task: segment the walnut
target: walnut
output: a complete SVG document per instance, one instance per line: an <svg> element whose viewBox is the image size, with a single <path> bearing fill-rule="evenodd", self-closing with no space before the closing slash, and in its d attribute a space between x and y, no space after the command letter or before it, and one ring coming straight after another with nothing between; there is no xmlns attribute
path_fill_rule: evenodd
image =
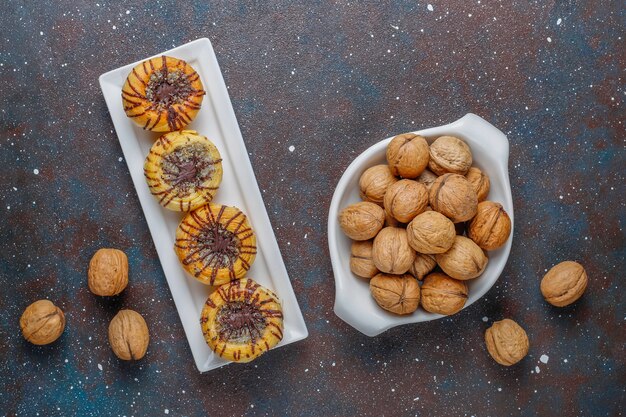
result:
<svg viewBox="0 0 626 417"><path fill-rule="evenodd" d="M427 211L415 217L407 227L407 234L409 245L418 252L426 254L433 254L446 252L452 246L456 234L454 224L442 214L435 211Z"/></svg>
<svg viewBox="0 0 626 417"><path fill-rule="evenodd" d="M91 292L100 296L113 296L122 292L126 287L128 283L128 260L126 254L120 250L114 249L99 249L92 258L89 265L88 274L88 285Z"/></svg>
<svg viewBox="0 0 626 417"><path fill-rule="evenodd" d="M382 272L390 274L403 274L407 272L414 261L415 253L408 243L407 234L405 229L393 227L387 227L382 229L374 239L372 254L373 261L377 268Z"/></svg>
<svg viewBox="0 0 626 417"><path fill-rule="evenodd" d="M373 277L370 281L370 291L377 304L384 309L393 313L402 315L412 313L417 309L420 299L420 288L417 280L408 274L400 275L389 275L381 273Z"/></svg>
<svg viewBox="0 0 626 417"><path fill-rule="evenodd" d="M438 175L442 175L446 173L452 173L465 175L472 164L472 156L470 148L464 141L452 136L441 136L434 141L430 146L430 158L428 166L431 171Z"/></svg>
<svg viewBox="0 0 626 417"><path fill-rule="evenodd" d="M110 346L117 357L123 360L139 360L144 356L147 350L149 342L149 332L146 322L140 314L132 310L120 310L114 318L110 322L108 331Z"/></svg>
<svg viewBox="0 0 626 417"><path fill-rule="evenodd" d="M416 253L415 259L409 270L409 273L419 280L423 280L425 276L433 270L437 264L434 256L428 254Z"/></svg>
<svg viewBox="0 0 626 417"><path fill-rule="evenodd" d="M351 248L350 269L357 276L365 278L371 278L379 272L372 259L372 249L373 243L372 239L367 241L357 241L353 242Z"/></svg>
<svg viewBox="0 0 626 417"><path fill-rule="evenodd" d="M63 333L65 326L65 317L63 311L48 300L39 300L27 306L20 319L20 327L24 338L31 343L37 345L44 345L49 344L57 340Z"/></svg>
<svg viewBox="0 0 626 417"><path fill-rule="evenodd" d="M514 321L509 319L495 322L491 327L486 330L485 335L486 348L495 361L504 366L510 366L518 362L525 357L529 349L529 341L526 333L523 328Z"/></svg>
<svg viewBox="0 0 626 417"><path fill-rule="evenodd" d="M384 227L390 227L388 226L395 227L401 227L401 226L400 222L391 215L385 210L385 218Z"/></svg>
<svg viewBox="0 0 626 417"><path fill-rule="evenodd" d="M410 133L406 133L394 137L387 147L386 157L393 175L412 179L417 177L424 171L428 164L429 158L429 145L423 137Z"/></svg>
<svg viewBox="0 0 626 417"><path fill-rule="evenodd" d="M424 280L422 287L422 307L428 312L445 315L451 315L456 313L462 309L465 304L468 297L468 288L465 282L454 279L442 273L430 273Z"/></svg>
<svg viewBox="0 0 626 417"><path fill-rule="evenodd" d="M339 213L339 222L342 229L347 236L354 240L367 240L373 238L382 229L385 219L385 211L379 206L370 202L359 202L346 207Z"/></svg>
<svg viewBox="0 0 626 417"><path fill-rule="evenodd" d="M502 246L507 240L511 231L511 222L509 216L503 208L501 204L490 201L485 201L478 204L477 209L477 215L470 221L468 229L468 237L472 239L481 248L487 250L493 250Z"/></svg>
<svg viewBox="0 0 626 417"><path fill-rule="evenodd" d="M424 211L429 201L428 192L426 186L413 180L403 179L393 184L388 188L384 198L384 206L386 213L402 223L408 223L416 216Z"/></svg>
<svg viewBox="0 0 626 417"><path fill-rule="evenodd" d="M388 187L399 180L393 175L388 166L383 164L384 165L376 165L369 168L362 174L359 181L360 195L363 200L372 202L377 204L382 205L385 193Z"/></svg>
<svg viewBox="0 0 626 417"><path fill-rule="evenodd" d="M420 175L416 180L426 186L429 191L430 189L432 184L438 177L437 175L426 169Z"/></svg>
<svg viewBox="0 0 626 417"><path fill-rule="evenodd" d="M455 223L466 221L472 219L476 213L478 202L477 196L470 183L463 176L456 174L445 174L437 179L430 188L429 195L429 201L432 209L441 213L449 218Z"/></svg>
<svg viewBox="0 0 626 417"><path fill-rule="evenodd" d="M468 171L465 176L467 180L471 183L473 188L476 193L479 202L484 201L487 197L489 193L490 187L490 180L488 176L478 168L472 166Z"/></svg>
<svg viewBox="0 0 626 417"><path fill-rule="evenodd" d="M563 307L572 304L581 297L586 289L588 282L588 278L585 270L581 264L573 261L564 261L551 268L542 279L540 287L542 293L546 301L551 304L558 307Z"/></svg>
<svg viewBox="0 0 626 417"><path fill-rule="evenodd" d="M445 273L453 278L461 280L467 280L475 278L482 274L488 263L488 258L480 247L470 239L466 237L456 235L454 242L450 249L444 253L435 255L438 264Z"/></svg>

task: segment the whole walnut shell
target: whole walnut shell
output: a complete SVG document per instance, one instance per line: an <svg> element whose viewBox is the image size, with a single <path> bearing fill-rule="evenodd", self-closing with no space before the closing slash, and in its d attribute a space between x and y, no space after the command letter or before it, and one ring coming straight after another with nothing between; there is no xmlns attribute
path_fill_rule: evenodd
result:
<svg viewBox="0 0 626 417"><path fill-rule="evenodd" d="M438 264L445 273L453 278L461 280L467 280L475 278L482 274L488 263L488 258L480 247L469 238L462 236L456 235L454 242L450 249L444 253L435 255Z"/></svg>
<svg viewBox="0 0 626 417"><path fill-rule="evenodd" d="M529 341L526 333L523 328L514 321L509 319L505 319L501 321L494 322L492 326L486 330L485 335L486 348L495 361L504 366L511 366L518 362L527 355L529 348Z"/></svg>
<svg viewBox="0 0 626 417"><path fill-rule="evenodd" d="M125 253L121 250L104 248L98 250L91 259L88 271L88 285L91 292L100 296L113 296L122 292L126 287L128 283L128 259Z"/></svg>
<svg viewBox="0 0 626 417"><path fill-rule="evenodd" d="M442 214L435 211L425 211L413 219L407 227L407 234L409 245L418 252L426 254L433 254L446 252L453 245L456 234L454 224Z"/></svg>
<svg viewBox="0 0 626 417"><path fill-rule="evenodd" d="M357 276L365 278L370 278L379 273L372 259L372 249L373 243L372 239L367 241L357 241L353 242L351 248L350 269Z"/></svg>
<svg viewBox="0 0 626 417"><path fill-rule="evenodd" d="M346 207L339 214L339 220L340 226L344 233L350 238L354 240L367 240L373 238L382 228L385 221L385 210L376 204L369 202L359 202Z"/></svg>
<svg viewBox="0 0 626 417"><path fill-rule="evenodd" d="M487 250L493 250L498 248L505 244L511 232L511 222L509 217L502 205L496 202L489 201L485 201L478 204L476 216L469 222L468 235L480 248Z"/></svg>
<svg viewBox="0 0 626 417"><path fill-rule="evenodd" d="M425 169L416 180L426 186L429 191L430 189L432 184L438 177L438 176L430 171L431 170Z"/></svg>
<svg viewBox="0 0 626 417"><path fill-rule="evenodd" d="M472 166L465 175L466 179L470 182L473 188L476 193L479 202L483 201L487 198L490 188L490 181L488 176L478 168Z"/></svg>
<svg viewBox="0 0 626 417"><path fill-rule="evenodd" d="M372 202L381 205L383 204L383 199L388 187L399 180L395 177L387 165L381 164L383 165L376 165L369 168L362 174L359 181L360 195L363 200Z"/></svg>
<svg viewBox="0 0 626 417"><path fill-rule="evenodd" d="M370 280L370 291L377 304L384 309L393 313L402 315L412 313L418 308L420 299L420 288L417 280L408 274L400 275L390 275L379 273Z"/></svg>
<svg viewBox="0 0 626 417"><path fill-rule="evenodd" d="M65 326L65 317L63 311L48 300L39 300L27 306L20 319L20 327L24 338L29 342L36 345L44 345L49 344L57 340L63 333Z"/></svg>
<svg viewBox="0 0 626 417"><path fill-rule="evenodd" d="M456 280L442 273L432 273L426 276L422 285L422 307L428 312L445 315L455 314L462 309L466 302L468 297L468 288L465 282Z"/></svg>
<svg viewBox="0 0 626 417"><path fill-rule="evenodd" d="M149 332L146 322L140 314L132 310L125 309L119 311L115 317L110 322L108 331L110 346L117 357L123 360L139 360L144 356L147 350L149 342Z"/></svg>
<svg viewBox="0 0 626 417"><path fill-rule="evenodd" d="M407 272L411 266L415 257L415 253L408 243L407 234L405 229L393 227L384 227L374 239L372 254L372 258L377 268L382 272L390 274L403 274Z"/></svg>
<svg viewBox="0 0 626 417"><path fill-rule="evenodd" d="M467 179L461 175L455 174L445 174L437 179L432 185L429 192L429 201L432 209L443 214L455 223L462 222L469 220L475 216L477 210L478 200L475 192Z"/></svg>
<svg viewBox="0 0 626 417"><path fill-rule="evenodd" d="M430 158L428 166L431 171L438 175L442 175L446 173L452 173L465 175L472 164L472 156L470 148L464 141L452 136L441 136L434 141L430 146Z"/></svg>
<svg viewBox="0 0 626 417"><path fill-rule="evenodd" d="M389 166L393 175L411 179L418 177L424 171L428 164L429 158L429 145L423 137L411 133L407 133L396 136L392 139L387 148L386 155Z"/></svg>
<svg viewBox="0 0 626 417"><path fill-rule="evenodd" d="M542 293L546 301L551 304L558 307L563 307L572 304L582 296L588 285L588 277L585 270L581 264L573 261L564 261L551 268L542 279L540 287Z"/></svg>
<svg viewBox="0 0 626 417"><path fill-rule="evenodd" d="M434 269L437 264L434 256L428 254L416 253L415 259L408 272L417 279L421 281L428 274Z"/></svg>
<svg viewBox="0 0 626 417"><path fill-rule="evenodd" d="M424 185L415 181L407 179L403 179L391 185L386 192L384 199L384 206L386 213L402 223L408 223L416 216L425 210L429 202L428 191Z"/></svg>

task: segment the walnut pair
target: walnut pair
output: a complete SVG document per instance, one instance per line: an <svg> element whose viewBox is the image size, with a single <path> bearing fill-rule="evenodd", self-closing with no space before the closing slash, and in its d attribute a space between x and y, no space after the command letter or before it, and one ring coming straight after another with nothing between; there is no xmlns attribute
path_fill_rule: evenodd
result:
<svg viewBox="0 0 626 417"><path fill-rule="evenodd" d="M588 278L585 270L581 264L571 261L564 261L551 268L542 279L540 289L546 301L557 307L565 307L577 301L583 294L588 284ZM528 353L529 347L528 337L524 329L514 321L509 319L495 322L485 333L485 340L488 351L495 361L506 366L510 366L520 361Z"/></svg>

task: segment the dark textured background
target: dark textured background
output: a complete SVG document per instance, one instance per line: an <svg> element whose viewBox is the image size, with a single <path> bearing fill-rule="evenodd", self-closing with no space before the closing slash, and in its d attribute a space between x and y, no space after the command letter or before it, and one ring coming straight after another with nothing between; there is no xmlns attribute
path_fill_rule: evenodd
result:
<svg viewBox="0 0 626 417"><path fill-rule="evenodd" d="M5 1L0 7L0 415L198 415L389 416L622 415L626 400L625 207L625 16L621 1L552 2L437 1L333 2L210 2L68 0L51 2ZM197 372L96 79L101 73L204 36L212 40L291 279L310 330L310 338L275 351L248 365L233 365L202 375ZM517 222L512 252L500 281L483 299L457 315L443 320L393 329L376 338L365 337L338 319L332 312L334 286L324 227L331 193L344 168L366 147L393 134L448 123L469 112L477 113L504 131L511 142L510 172ZM152 337L147 357L137 364L122 363L113 356L105 336L109 319L124 305L146 314ZM88 259L99 246L120 247L130 256L131 288L112 301L90 295L85 284ZM542 301L538 283L547 268L564 259L581 260L591 277L588 292L575 306L556 310ZM68 325L61 339L49 347L33 347L21 338L17 321L24 307L39 298L50 298L66 312ZM526 328L532 345L528 358L510 369L497 365L484 350L483 333L492 321L512 317ZM538 361L542 354L550 356L547 365Z"/></svg>

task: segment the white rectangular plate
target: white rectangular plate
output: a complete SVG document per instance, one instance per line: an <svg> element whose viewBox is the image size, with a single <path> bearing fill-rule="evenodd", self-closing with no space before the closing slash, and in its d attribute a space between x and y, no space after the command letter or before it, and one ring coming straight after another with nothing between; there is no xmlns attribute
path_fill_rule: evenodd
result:
<svg viewBox="0 0 626 417"><path fill-rule="evenodd" d="M284 336L278 347L306 338L308 333L275 238L232 106L212 45L208 39L202 38L157 55L167 55L187 61L200 75L206 94L197 117L188 127L207 137L215 143L223 159L223 179L214 201L218 203L238 207L246 213L257 235L258 254L249 272L248 276L274 291L281 300L284 312ZM159 134L143 130L124 114L120 92L127 76L139 61L103 74L98 79L148 225L197 367L202 373L229 363L213 353L204 341L199 321L201 310L212 288L197 281L182 268L174 251L175 231L183 215L164 209L151 194L144 178L143 165L150 148Z"/></svg>

